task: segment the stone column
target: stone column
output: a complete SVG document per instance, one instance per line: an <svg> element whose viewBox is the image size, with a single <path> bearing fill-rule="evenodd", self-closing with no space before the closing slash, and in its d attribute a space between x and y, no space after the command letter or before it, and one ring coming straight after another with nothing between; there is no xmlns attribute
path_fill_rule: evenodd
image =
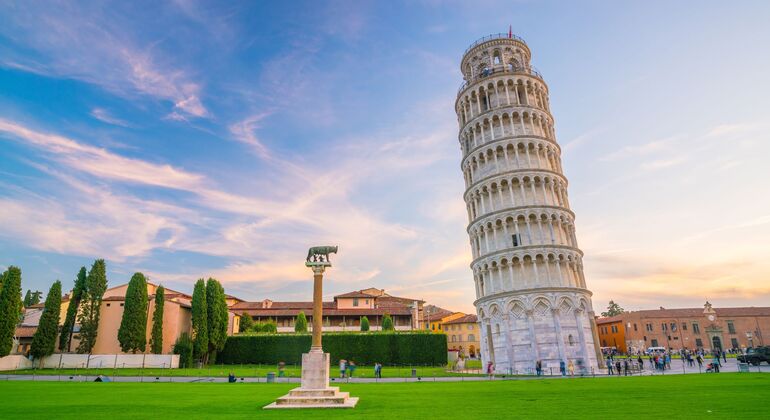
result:
<svg viewBox="0 0 770 420"><path fill-rule="evenodd" d="M563 339L561 326L560 321L560 311L557 307L556 309L552 309L552 315L554 322L554 326L556 333L557 342L557 346L559 354L560 361L564 361L566 364L565 356Z"/></svg>
<svg viewBox="0 0 770 420"><path fill-rule="evenodd" d="M314 275L314 291L313 300L314 304L313 311L312 336L311 352L322 352L322 322L323 314L322 287L323 275L325 267L323 266L313 266L312 268Z"/></svg>

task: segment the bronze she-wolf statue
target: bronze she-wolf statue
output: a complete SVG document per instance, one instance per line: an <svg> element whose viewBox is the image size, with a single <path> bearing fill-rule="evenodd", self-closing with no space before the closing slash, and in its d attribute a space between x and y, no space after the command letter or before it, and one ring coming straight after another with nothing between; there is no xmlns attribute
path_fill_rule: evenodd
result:
<svg viewBox="0 0 770 420"><path fill-rule="evenodd" d="M323 262L330 262L329 258L329 254L332 253L336 254L339 246L317 246L309 248L307 257L306 262Z"/></svg>

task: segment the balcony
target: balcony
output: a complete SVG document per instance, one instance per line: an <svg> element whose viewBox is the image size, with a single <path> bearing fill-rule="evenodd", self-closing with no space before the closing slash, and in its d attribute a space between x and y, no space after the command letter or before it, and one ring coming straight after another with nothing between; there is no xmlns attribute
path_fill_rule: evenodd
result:
<svg viewBox="0 0 770 420"><path fill-rule="evenodd" d="M463 54L463 58L471 49L485 42L498 39L511 39L522 43L526 46L526 42L521 38L517 36L512 34L509 37L509 33L499 33L495 34L492 34L481 38L477 40L468 47Z"/></svg>
<svg viewBox="0 0 770 420"><path fill-rule="evenodd" d="M458 95L469 85L483 79L507 73L514 74L524 74L536 77L544 81L544 80L540 72L532 66L526 67L513 67L509 65L496 64L493 68L487 68L482 71L481 74L477 75L469 80L464 81L458 89Z"/></svg>

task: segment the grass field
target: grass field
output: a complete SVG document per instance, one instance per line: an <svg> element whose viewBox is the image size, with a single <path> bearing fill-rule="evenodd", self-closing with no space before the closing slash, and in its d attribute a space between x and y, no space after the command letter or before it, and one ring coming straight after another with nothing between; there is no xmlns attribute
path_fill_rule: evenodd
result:
<svg viewBox="0 0 770 420"><path fill-rule="evenodd" d="M109 376L151 376L222 377L227 377L231 371L238 377L265 377L269 371L278 374L277 366L267 365L217 365L202 368L172 369L149 368L143 369L134 368L116 369L99 369L95 368L83 369L27 369L11 371L0 371L0 375L52 375L71 376L75 375L86 376L104 375ZM417 375L423 377L437 377L458 376L458 373L448 372L446 367L398 366L384 366L382 372L383 378L394 377L411 377L411 368L417 369ZM372 366L358 366L354 373L354 377L369 378L374 378L374 371ZM300 366L286 366L284 374L288 377L300 377ZM329 374L334 377L339 377L339 370L333 365ZM464 376L474 376L474 374L464 374ZM471 368L480 369L480 366Z"/></svg>
<svg viewBox="0 0 770 420"><path fill-rule="evenodd" d="M399 418L477 419L482 418L579 418L602 419L633 418L766 418L770 410L770 374L678 375L650 377L587 378L480 382L356 384L344 385L341 389L361 398L358 407L352 410L262 411L262 407L295 386L288 384L138 383L73 383L14 381L0 382L0 419L32 418L82 419L95 418L161 418L165 419L182 418L279 418L283 419L344 418L368 419Z"/></svg>

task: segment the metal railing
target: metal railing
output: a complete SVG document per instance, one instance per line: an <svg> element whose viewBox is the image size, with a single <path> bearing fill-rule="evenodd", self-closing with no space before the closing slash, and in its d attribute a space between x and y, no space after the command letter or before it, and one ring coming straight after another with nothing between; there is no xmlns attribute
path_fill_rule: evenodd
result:
<svg viewBox="0 0 770 420"><path fill-rule="evenodd" d="M491 40L500 39L511 39L522 43L526 46L526 42L521 38L513 34L509 35L508 33L499 33L495 34L491 34L483 37L479 39L474 42L467 48L463 54L464 57L470 50L483 43Z"/></svg>
<svg viewBox="0 0 770 420"><path fill-rule="evenodd" d="M479 80L505 73L510 73L515 74L515 73L531 75L543 80L542 74L535 68L531 66L527 67L516 67L512 68L508 65L496 65L496 67L486 69L479 74L469 80L464 81L458 89L458 94L462 91L469 85Z"/></svg>

